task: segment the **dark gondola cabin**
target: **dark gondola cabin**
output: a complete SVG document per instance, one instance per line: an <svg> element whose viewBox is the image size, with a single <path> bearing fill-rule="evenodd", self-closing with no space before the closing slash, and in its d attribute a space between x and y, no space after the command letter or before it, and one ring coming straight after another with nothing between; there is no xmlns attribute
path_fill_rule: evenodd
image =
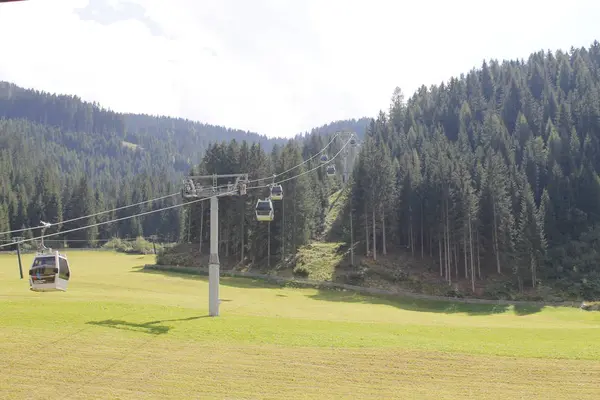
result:
<svg viewBox="0 0 600 400"><path fill-rule="evenodd" d="M66 291L70 277L70 269L68 261L65 255L60 254L56 251L54 252L45 252L36 254L29 272L30 291Z"/></svg>
<svg viewBox="0 0 600 400"><path fill-rule="evenodd" d="M274 217L273 205L270 199L260 200L260 198L257 202L255 210L256 214L257 221L264 221L268 222L273 221Z"/></svg>
<svg viewBox="0 0 600 400"><path fill-rule="evenodd" d="M281 185L275 185L271 187L271 196L270 196L272 200L282 200L283 198L283 190Z"/></svg>
<svg viewBox="0 0 600 400"><path fill-rule="evenodd" d="M329 160L327 155L325 154L324 154L320 157L320 161L323 163L327 162Z"/></svg>
<svg viewBox="0 0 600 400"><path fill-rule="evenodd" d="M327 175L330 176L334 176L335 174L335 166L333 165L329 165L327 168Z"/></svg>

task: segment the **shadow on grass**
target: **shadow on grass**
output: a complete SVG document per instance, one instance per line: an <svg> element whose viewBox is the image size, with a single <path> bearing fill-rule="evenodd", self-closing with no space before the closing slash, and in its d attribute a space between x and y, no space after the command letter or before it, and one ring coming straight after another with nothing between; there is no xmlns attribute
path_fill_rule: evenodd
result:
<svg viewBox="0 0 600 400"><path fill-rule="evenodd" d="M502 304L473 304L449 301L428 300L405 297L396 297L380 295L365 295L353 292L344 292L323 290L319 290L318 294L307 296L313 299L323 301L341 302L386 305L410 311L451 314L462 313L469 315L476 316L499 314L506 312L510 306Z"/></svg>
<svg viewBox="0 0 600 400"><path fill-rule="evenodd" d="M121 320L112 320L112 319L100 321L89 321L85 324L100 326L145 333L156 335L167 334L171 328L170 326L160 324L167 322L176 322L196 320L209 317L207 314L202 316L198 316L178 319L162 320L151 321L144 323L134 323Z"/></svg>
<svg viewBox="0 0 600 400"><path fill-rule="evenodd" d="M220 276L220 285L226 286L247 289L280 288L285 285L279 283L251 277L238 277ZM143 269L143 267L136 267L130 272L137 273L142 273L167 276L195 280L208 281L208 276L198 274L195 270L190 270L190 272L186 272Z"/></svg>
<svg viewBox="0 0 600 400"><path fill-rule="evenodd" d="M543 305L529 305L515 304L514 307L514 313L519 316L523 316L532 314L540 312L544 307Z"/></svg>
<svg viewBox="0 0 600 400"><path fill-rule="evenodd" d="M318 293L306 296L312 299L322 301L374 304L386 305L410 311L435 313L456 314L461 313L473 316L500 314L507 312L512 306L505 304L478 304L464 303L450 299L446 300L429 300L387 295L363 294L357 292L322 289L318 289ZM279 288L288 287L286 284L266 281L261 279L240 277L221 277L220 284L226 286L247 289ZM208 277L191 273L138 269L131 272L139 272L206 281ZM544 307L540 305L514 305L514 314L521 316L530 315L541 311ZM282 294L276 295L280 297L286 297Z"/></svg>

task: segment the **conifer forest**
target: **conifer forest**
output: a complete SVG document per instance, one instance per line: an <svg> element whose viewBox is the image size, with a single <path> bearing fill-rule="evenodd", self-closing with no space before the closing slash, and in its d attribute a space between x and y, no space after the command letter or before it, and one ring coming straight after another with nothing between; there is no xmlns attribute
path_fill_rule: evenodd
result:
<svg viewBox="0 0 600 400"><path fill-rule="evenodd" d="M478 67L437 85L423 86L407 98L400 88L393 89L389 107L370 118L334 122L287 139L274 139L254 133L161 116L119 114L73 97L22 89L10 83L0 83L0 232L24 228L25 237L39 236L39 221L59 222L172 194L154 202L54 226L47 233L58 232L181 203L182 180L188 175L248 173L251 181L278 175L285 196L274 204L275 219L270 223L256 221L254 210L257 200L268 197L268 189L249 190L246 196L219 199L220 253L242 263L278 262L294 255L298 248L313 241L330 240L352 244L356 255L374 262L391 254L403 253L420 262L446 283L467 282L473 292L483 284L501 277L517 292L551 285L572 298L597 298L600 294L600 42L590 46L562 51L538 51L525 60L486 60ZM74 246L94 247L102 239L157 235L165 242L208 244L209 202L198 203L58 236ZM344 165L336 155L345 144L336 132L354 132L360 142L350 179L345 183L340 173L328 177L317 156L304 164L332 141L325 151L340 172ZM335 229L325 233L331 194L344 191Z"/></svg>

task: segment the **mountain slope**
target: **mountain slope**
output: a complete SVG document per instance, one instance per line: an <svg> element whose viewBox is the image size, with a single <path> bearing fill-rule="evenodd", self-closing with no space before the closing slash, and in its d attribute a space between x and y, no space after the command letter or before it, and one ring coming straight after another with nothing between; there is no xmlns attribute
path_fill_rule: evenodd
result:
<svg viewBox="0 0 600 400"><path fill-rule="evenodd" d="M600 295L600 45L597 41L588 48L532 53L527 62L490 60L465 74L429 88L421 87L407 102L397 89L387 113L382 112L369 122L353 173L352 187L328 239L336 242L353 242L358 262L397 283L402 282L421 290L434 281L443 294L487 296L496 298L593 299ZM341 187L338 177L328 178L320 168L299 182L292 180L283 184L284 200L274 205L275 218L268 226L254 223L246 210L246 224L239 225L241 214L233 203L221 226L236 226L222 231L222 247L238 253L237 260L264 261L258 266L270 265L295 255L297 250L324 231L330 223L326 217L329 195ZM296 152L302 152L304 159L322 148L327 139L317 134L304 137L303 145L273 154L263 173L283 171ZM230 144L232 150L216 149L206 163L214 168L235 168L250 157ZM208 220L195 218L196 227ZM268 192L253 194L255 200ZM347 259L338 262L342 271ZM328 154L334 154L339 143Z"/></svg>
<svg viewBox="0 0 600 400"><path fill-rule="evenodd" d="M286 140L276 138L270 139L263 135L176 118L156 116L116 113L103 108L96 103L84 102L76 96L58 95L25 89L6 82L0 82L0 118L21 119L56 128L64 133L70 132L89 136L89 140L97 140L101 138L107 141L116 140L137 145L149 153L151 157L156 156L153 162L162 162L167 169L171 167L180 172L187 171L203 154L209 143L223 141L235 140L261 143L268 151L274 143L284 144ZM78 139L60 145L77 145L83 138ZM105 153L111 153L110 145Z"/></svg>
<svg viewBox="0 0 600 400"><path fill-rule="evenodd" d="M351 204L354 209L355 240L361 241L364 252L374 259L390 251L406 247L415 258L426 260L447 284L462 282L464 292L475 292L483 282L485 291L503 295L529 290L533 296L544 296L550 283L562 291L561 295L587 298L600 295L600 255L597 238L600 227L600 44L596 41L588 48L531 54L527 62L489 60L478 69L431 88L421 87L406 103L398 91L388 114L380 113L370 126L355 174Z"/></svg>
<svg viewBox="0 0 600 400"><path fill-rule="evenodd" d="M254 133L171 117L115 113L95 103L84 102L76 96L59 95L21 88L11 83L0 82L0 164L2 168L0 195L0 232L13 229L38 225L40 220L60 222L65 215L74 214L69 208L94 211L119 207L172 193L178 192L182 177L201 160L210 144L231 141L257 143L268 153L275 146L283 146L289 139L271 138ZM158 215L100 227L99 238L106 238L113 235L126 236L158 234L170 240L177 239L185 230L182 212L175 210L168 219ZM103 217L125 216L174 203L177 196L151 205L136 207ZM50 210L46 210L47 193L53 193L54 202L61 203ZM357 121L336 121L337 126L355 126ZM89 203L85 206L73 204L73 199ZM84 223L98 222L101 218L80 221ZM62 230L81 225L70 224ZM89 192L87 198L80 191ZM74 235L82 240L90 238Z"/></svg>

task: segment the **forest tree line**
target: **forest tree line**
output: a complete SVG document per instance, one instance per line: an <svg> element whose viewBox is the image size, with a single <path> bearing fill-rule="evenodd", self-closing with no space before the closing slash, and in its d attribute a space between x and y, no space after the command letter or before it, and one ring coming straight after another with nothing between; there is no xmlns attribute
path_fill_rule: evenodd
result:
<svg viewBox="0 0 600 400"><path fill-rule="evenodd" d="M49 234L73 229L175 204L179 198L173 197L88 218L78 219L80 217L144 201L170 193L178 193L178 189L164 172L149 169L138 173L123 173L122 179L115 179L128 165L120 165L116 160L99 156L87 158L43 138L43 132L49 128L21 120L0 120L0 170L4 172L0 176L0 232L23 229L20 233L0 237L4 242L14 236L35 237L40 236L40 221L57 224L45 232ZM84 229L56 237L73 241L70 245L74 247L84 247L96 245L95 241L114 237L133 238L144 235L159 234L167 241L174 241L179 237L181 216L175 211L169 215L153 214L143 219L130 219L89 229ZM61 223L71 219L79 220L67 223Z"/></svg>
<svg viewBox="0 0 600 400"><path fill-rule="evenodd" d="M577 295L600 293L599 243L600 231L600 44L595 42L588 48L533 53L527 60L485 61L481 67L441 84L421 88L407 100L397 88L388 109L369 122L353 173L349 201L344 207L341 234L349 241L349 216L352 209L353 237L365 254L373 258L395 251L408 251L416 257L435 261L440 276L449 282L467 278L473 287L496 276L509 277L518 289L551 283ZM265 144L243 140L209 142L198 166L189 156L165 175L165 165L177 165L176 152L155 152L123 146L123 141L142 147L126 129L120 134L119 123L106 131L99 122L97 135L79 135L73 127L51 126L39 119L20 115L4 115L0 161L4 172L0 200L0 221L9 221L10 227L33 226L36 218L46 217L59 197L64 220L70 210L96 210L143 200L178 190L178 172L207 173L250 173L250 180L280 173L319 152L332 136L316 132L290 140ZM283 258L321 232L330 194L342 185L338 177L326 178L323 168L284 183L285 200L274 202L276 218L271 224L257 223L252 212L257 198L269 196L265 191L250 191L246 199L230 198L221 200L221 243L223 253L261 261L267 252L265 237L270 237L271 254ZM164 232L183 241L193 241L207 235L208 211L203 203L187 206L173 215L148 224L134 220L103 235ZM317 164L314 160L277 179L308 171ZM338 140L328 152L330 156L342 145ZM22 155L35 148L33 162ZM164 138L179 136L166 128ZM149 129L138 124L137 135Z"/></svg>
<svg viewBox="0 0 600 400"><path fill-rule="evenodd" d="M361 246L363 253L374 259L389 252L408 251L415 257L435 262L439 275L449 283L459 279L470 281L472 290L481 283L498 276L507 278L518 291L551 283L575 296L594 296L600 294L600 117L600 44L596 42L588 48L533 53L527 61L487 61L480 67L440 85L421 88L407 101L399 88L394 92L389 109L370 121L353 173L350 197L344 208L340 233L346 241L350 241L349 219L351 210L355 243ZM275 202L276 220L270 224L271 254L283 257L318 233L327 207L327 198L341 182L324 178L322 169L284 184L284 202ZM221 145L209 149L200 167L203 172L228 173L251 171L253 176L264 176L281 171L321 149L328 137L310 137L275 148L268 156L255 146ZM226 200L220 242L227 253L244 251L254 261L265 256L269 224L255 222L251 211L257 196L252 193L247 201ZM199 217L192 223L198 227ZM311 140L320 142L311 147ZM195 210L192 215L203 215Z"/></svg>
<svg viewBox="0 0 600 400"><path fill-rule="evenodd" d="M351 199L346 212L352 207L356 237L364 243L365 252L374 258L394 248L407 248L415 257L435 259L444 280L469 279L474 290L477 282L498 275L512 278L517 289L552 283L575 295L588 297L600 294L600 175L600 44L596 41L590 48L572 49L568 52L537 52L526 61L484 62L481 68L437 86L421 87L406 103L400 90L395 91L389 110L372 121L355 172Z"/></svg>
<svg viewBox="0 0 600 400"><path fill-rule="evenodd" d="M220 254L225 257L233 257L239 261L251 263L279 262L295 254L297 249L323 232L326 211L329 204L328 196L342 185L340 176L328 177L317 154L330 142L326 137L315 132L301 140L291 140L284 146L275 145L269 154L259 145L242 142L219 143L210 147L200 165L191 171L191 175L248 173L249 184L246 196L223 197L219 199ZM189 236L185 236L185 241L208 244L210 240L210 206L208 201L191 203L185 209L185 213L190 222ZM268 185L279 182L283 189L283 200L272 200L275 217L271 223L257 221L255 214L257 200L269 198L270 192ZM344 143L338 139L333 141L324 154L336 154ZM208 255L208 247L203 251Z"/></svg>
<svg viewBox="0 0 600 400"><path fill-rule="evenodd" d="M180 192L182 179L203 156L212 144L232 140L260 144L261 149L269 151L276 145L286 144L286 140L176 118L116 113L73 96L56 95L32 90L26 90L10 83L0 82L0 218L0 232L23 229L19 234L0 236L0 241L10 241L12 236L36 237L40 235L40 221L58 224L45 232L51 234L116 219L181 203ZM85 247L98 245L98 240L156 235L164 242L185 241L190 221L186 212L179 207L170 210L54 237L67 240L69 245ZM337 121L312 130L313 134L327 133L344 126L364 128L368 123L367 118L359 120ZM171 194L178 195L153 202L67 223L62 222L74 218L122 207Z"/></svg>

